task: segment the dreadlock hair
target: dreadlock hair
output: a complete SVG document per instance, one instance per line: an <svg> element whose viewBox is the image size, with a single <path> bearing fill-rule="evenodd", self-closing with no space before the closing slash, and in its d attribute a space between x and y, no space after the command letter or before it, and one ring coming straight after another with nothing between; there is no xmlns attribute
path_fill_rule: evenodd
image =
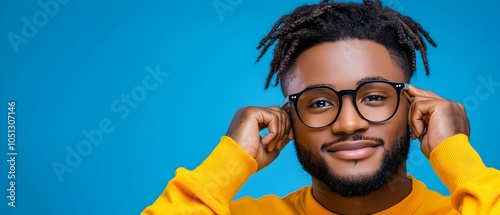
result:
<svg viewBox="0 0 500 215"><path fill-rule="evenodd" d="M320 3L313 5L305 5L297 8L290 14L282 16L274 25L269 32L258 45L257 50L262 49L257 61L257 63L277 40L278 42L275 48L270 70L265 83L265 90L269 87L272 77L277 73L274 87L282 80L282 89L284 90L291 72L294 68L295 61L299 54L309 48L322 43L350 39L370 40L385 46L388 50L394 63L404 71L405 78L409 81L416 69L416 50L420 50L427 77L430 73L427 58L427 48L423 36L432 45L436 47L435 43L425 30L411 18L387 7L382 7L381 1L363 0L363 4L359 3L350 3L332 2L324 0Z"/></svg>

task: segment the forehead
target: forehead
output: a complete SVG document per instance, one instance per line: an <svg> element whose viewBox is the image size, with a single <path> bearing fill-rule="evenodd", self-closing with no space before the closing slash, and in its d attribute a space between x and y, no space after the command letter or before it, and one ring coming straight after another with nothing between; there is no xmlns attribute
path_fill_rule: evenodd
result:
<svg viewBox="0 0 500 215"><path fill-rule="evenodd" d="M357 81L371 77L381 77L390 81L399 82L404 82L404 75L402 69L397 66L393 61L388 51L384 46L372 41L364 40L351 39L334 42L326 42L308 49L301 53L296 60L294 74L291 78L286 91L288 95L299 92L308 87L319 84L325 84L332 85L336 90L349 89L354 89L357 85Z"/></svg>

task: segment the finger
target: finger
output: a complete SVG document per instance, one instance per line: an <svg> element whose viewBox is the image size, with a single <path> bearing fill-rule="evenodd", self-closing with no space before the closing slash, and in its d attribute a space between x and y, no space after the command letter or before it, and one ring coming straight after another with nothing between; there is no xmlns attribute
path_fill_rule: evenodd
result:
<svg viewBox="0 0 500 215"><path fill-rule="evenodd" d="M273 150L277 147L281 140L284 135L285 126L284 123L284 117L282 112L279 108L272 107L268 108L267 109L267 110L271 116L272 115L275 119L276 124L275 126L276 128L271 131L268 127L269 133L273 132L276 134L265 144L267 144L266 148L269 152Z"/></svg>
<svg viewBox="0 0 500 215"><path fill-rule="evenodd" d="M408 119L408 124L410 127L412 132L411 134L411 138L414 140L418 138L419 136L419 132L418 132L420 127L419 122L414 120L415 114L415 106L419 105L419 102L428 101L433 99L434 98L424 97L419 96L421 97L415 97L414 101L413 99L412 101L409 108ZM429 115L424 115L423 119L428 125L428 120L427 116ZM427 124L422 125L425 127L426 125Z"/></svg>
<svg viewBox="0 0 500 215"><path fill-rule="evenodd" d="M428 131L426 127L424 127L423 131L421 133L418 137L419 141L421 141L421 143L424 137L427 133L427 131Z"/></svg>
<svg viewBox="0 0 500 215"><path fill-rule="evenodd" d="M269 144L270 142L278 136L279 125L278 118L275 114L266 110L259 112L256 117L259 124L261 124L265 125L264 128L267 127L268 131L268 132L262 139L262 143L265 145Z"/></svg>
<svg viewBox="0 0 500 215"><path fill-rule="evenodd" d="M278 142L276 146L273 150L277 150L281 151L286 145L290 140L286 137L285 137L280 140Z"/></svg>
<svg viewBox="0 0 500 215"><path fill-rule="evenodd" d="M266 137L266 150L271 151L277 148L281 150L290 140L289 135L293 138L293 134L294 133L290 134L291 126L291 122L289 118L289 116L287 112L281 108L277 106L273 106L271 107L267 107L266 110L276 115L277 117L279 122L277 130L276 135L272 136L275 137L269 140Z"/></svg>
<svg viewBox="0 0 500 215"><path fill-rule="evenodd" d="M280 128L281 130L278 138L279 140L276 146L280 151L290 140L288 137L289 130L291 129L291 124L287 114L285 110L279 109L279 117L281 121L281 126Z"/></svg>
<svg viewBox="0 0 500 215"><path fill-rule="evenodd" d="M439 99L443 99L431 91L422 90L413 86L414 85L409 85L409 89L405 92L405 96L407 96L411 104L408 117L408 123L412 131L412 139L417 139L422 134L418 135L418 132L420 128L420 127L424 127L428 125L429 121L429 116L428 114L424 114L424 116L420 118L424 121L422 126L420 122L416 122L413 120L413 116L412 111L417 103L420 101ZM414 98L410 98L409 96L410 95Z"/></svg>
<svg viewBox="0 0 500 215"><path fill-rule="evenodd" d="M424 132L425 127L427 124L424 119L426 115L430 115L432 114L430 111L433 104L433 100L421 100L417 101L414 101L410 107L411 111L410 121L413 125L413 130L416 136L417 137L421 136Z"/></svg>
<svg viewBox="0 0 500 215"><path fill-rule="evenodd" d="M413 97L417 97L422 96L420 97L437 98L442 99L441 97L431 91L424 90L417 88L412 85L409 85L409 87L407 91L409 95Z"/></svg>
<svg viewBox="0 0 500 215"><path fill-rule="evenodd" d="M439 98L429 97L423 97L419 96L421 97L414 97L413 102L414 103L418 104L418 102L425 102L436 101L443 100ZM427 113L422 116L422 120L424 121L425 125L428 125L429 123L430 117L429 113Z"/></svg>
<svg viewBox="0 0 500 215"><path fill-rule="evenodd" d="M266 108L268 109L278 111L282 110L281 109L280 107L276 106L270 106Z"/></svg>
<svg viewBox="0 0 500 215"><path fill-rule="evenodd" d="M290 131L292 130L291 119L290 119L288 114L284 109L283 111L285 123L285 127L284 136L288 138L290 140L292 139L289 136Z"/></svg>
<svg viewBox="0 0 500 215"><path fill-rule="evenodd" d="M291 123L288 117L288 113L287 115L285 111L283 111L283 117L284 129L282 138L280 142L277 147L278 147L279 150L282 150L291 139L290 140L289 134L291 130Z"/></svg>
<svg viewBox="0 0 500 215"><path fill-rule="evenodd" d="M415 127L413 122L412 119L412 108L410 105L409 112L407 118L408 124L411 130L411 137L414 141L416 138Z"/></svg>

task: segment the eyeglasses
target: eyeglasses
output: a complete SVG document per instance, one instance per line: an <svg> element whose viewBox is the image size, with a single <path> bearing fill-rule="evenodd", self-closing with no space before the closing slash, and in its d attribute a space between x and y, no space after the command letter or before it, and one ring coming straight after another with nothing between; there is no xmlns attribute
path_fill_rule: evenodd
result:
<svg viewBox="0 0 500 215"><path fill-rule="evenodd" d="M404 83L381 81L378 80L365 82L361 84L354 90L350 89L338 91L326 86L320 86L308 88L298 93L290 95L285 99L284 105L289 106L291 101L295 108L297 114L302 123L311 128L322 128L330 125L337 119L342 107L342 97L345 95L350 95L355 108L359 116L363 119L370 122L383 122L388 120L394 116L398 108L402 89L406 89L408 85Z"/></svg>

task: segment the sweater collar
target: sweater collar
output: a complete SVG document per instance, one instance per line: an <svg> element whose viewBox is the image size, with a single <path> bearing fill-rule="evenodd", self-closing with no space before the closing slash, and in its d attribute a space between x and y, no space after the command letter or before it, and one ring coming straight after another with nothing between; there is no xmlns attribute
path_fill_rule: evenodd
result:
<svg viewBox="0 0 500 215"><path fill-rule="evenodd" d="M398 214L402 211L411 213L417 210L423 202L425 197L427 188L425 184L417 180L412 176L408 175L412 182L412 190L410 194L405 198L401 201L395 205L385 210L376 213L374 213L378 215L389 214ZM309 213L314 212L314 214L323 215L330 215L335 214L328 210L318 203L312 195L312 187L308 185L308 187L301 189L303 201L299 201L303 204L304 213Z"/></svg>

